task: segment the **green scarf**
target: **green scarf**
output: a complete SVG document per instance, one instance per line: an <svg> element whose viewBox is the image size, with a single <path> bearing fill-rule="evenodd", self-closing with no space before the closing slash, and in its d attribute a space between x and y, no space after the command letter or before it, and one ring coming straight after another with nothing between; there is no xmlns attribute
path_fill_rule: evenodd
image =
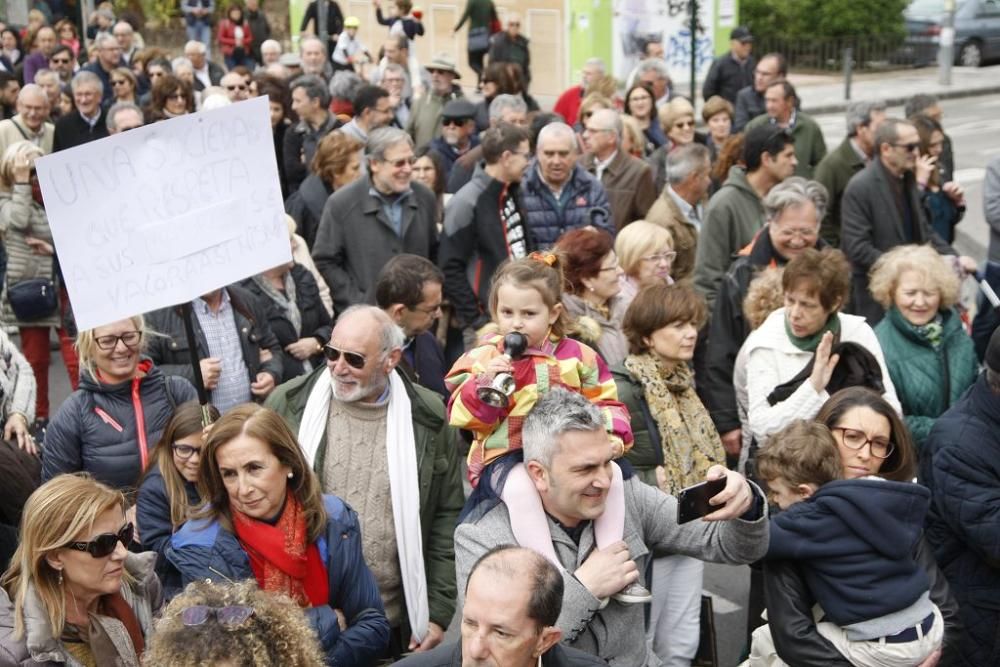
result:
<svg viewBox="0 0 1000 667"><path fill-rule="evenodd" d="M707 411L694 390L691 371L686 364L679 364L672 370L666 369L661 361L653 355L647 354L629 355L624 362L626 368L642 387L645 399L659 432L664 456L664 468L666 480L663 490L674 495L685 487L704 481L708 469L714 464L725 464L725 453L718 433Z"/></svg>
<svg viewBox="0 0 1000 667"><path fill-rule="evenodd" d="M942 315L939 311L933 320L923 325L915 325L908 321L894 305L888 312L888 315L897 327L910 332L919 339L926 342L933 349L938 351L943 341L943 319Z"/></svg>
<svg viewBox="0 0 1000 667"><path fill-rule="evenodd" d="M787 315L784 319L785 328L787 336L794 346L801 350L809 352L815 352L824 334L828 331L834 333L835 343L839 337L840 329L840 319L836 311L831 314L823 327L815 333L809 336L803 337L799 337L794 334L788 322Z"/></svg>

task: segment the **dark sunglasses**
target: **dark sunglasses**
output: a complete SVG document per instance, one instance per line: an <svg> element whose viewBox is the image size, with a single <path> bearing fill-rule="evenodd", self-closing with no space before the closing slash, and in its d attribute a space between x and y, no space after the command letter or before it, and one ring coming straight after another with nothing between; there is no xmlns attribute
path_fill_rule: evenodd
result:
<svg viewBox="0 0 1000 667"><path fill-rule="evenodd" d="M111 83L114 86L124 85L129 82L123 79L119 80L112 80Z"/></svg>
<svg viewBox="0 0 1000 667"><path fill-rule="evenodd" d="M366 359L362 354L340 350L328 344L323 347L323 352L326 359L332 363L336 363L342 355L346 363L353 368L360 370L363 369L366 363Z"/></svg>
<svg viewBox="0 0 1000 667"><path fill-rule="evenodd" d="M202 605L198 605L184 609L181 613L181 620L184 626L193 627L205 624L213 616L220 625L232 628L240 626L249 620L254 614L254 608L246 606L235 606L213 607Z"/></svg>
<svg viewBox="0 0 1000 667"><path fill-rule="evenodd" d="M442 120L442 126L452 126L452 125L461 127L466 123L468 119L447 118Z"/></svg>
<svg viewBox="0 0 1000 667"><path fill-rule="evenodd" d="M66 59L56 58L51 58L50 61L51 63L60 64L68 64L72 61L68 58Z"/></svg>
<svg viewBox="0 0 1000 667"><path fill-rule="evenodd" d="M911 142L912 143L900 144L893 144L893 146L904 149L908 152L912 152L919 149L919 143Z"/></svg>
<svg viewBox="0 0 1000 667"><path fill-rule="evenodd" d="M232 91L239 90L244 91L248 89L248 86L244 85L240 84L242 85L227 85L226 88L228 91Z"/></svg>
<svg viewBox="0 0 1000 667"><path fill-rule="evenodd" d="M114 552L120 541L128 550L132 544L134 533L134 524L128 523L117 533L107 533L99 535L94 540L85 542L71 542L65 546L71 549L88 552L94 558L103 558L108 556Z"/></svg>

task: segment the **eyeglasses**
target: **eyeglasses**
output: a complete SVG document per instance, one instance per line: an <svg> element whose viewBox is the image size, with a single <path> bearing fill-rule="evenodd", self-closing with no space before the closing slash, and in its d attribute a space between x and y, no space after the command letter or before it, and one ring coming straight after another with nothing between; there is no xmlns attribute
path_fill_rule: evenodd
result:
<svg viewBox="0 0 1000 667"><path fill-rule="evenodd" d="M107 533L97 536L94 540L88 541L72 542L66 545L66 548L87 552L94 558L105 558L114 552L120 541L127 550L131 546L134 534L134 527L133 523L127 523L118 533Z"/></svg>
<svg viewBox="0 0 1000 667"><path fill-rule="evenodd" d="M142 333L138 331L125 332L120 335L111 335L99 336L94 339L99 349L106 350L114 350L120 340L127 348L132 348L139 344L142 338Z"/></svg>
<svg viewBox="0 0 1000 667"><path fill-rule="evenodd" d="M653 263L672 262L675 258L677 253L673 251L667 251L669 252L659 253L640 258L644 261Z"/></svg>
<svg viewBox="0 0 1000 667"><path fill-rule="evenodd" d="M200 454L202 448L189 445L174 443L171 447L175 455L182 460L187 460L196 454Z"/></svg>
<svg viewBox="0 0 1000 667"><path fill-rule="evenodd" d="M446 118L448 119L443 119L442 124L444 127L451 126L457 126L461 127L469 120L467 119Z"/></svg>
<svg viewBox="0 0 1000 667"><path fill-rule="evenodd" d="M72 61L68 58L64 59L60 58L51 58L50 61L51 63L60 64L68 64Z"/></svg>
<svg viewBox="0 0 1000 667"><path fill-rule="evenodd" d="M126 85L127 81L123 79L119 79L117 80L112 80L111 82L112 86Z"/></svg>
<svg viewBox="0 0 1000 667"><path fill-rule="evenodd" d="M248 621L255 613L253 608L248 606L235 606L213 607L202 605L197 605L184 609L181 613L181 620L184 626L191 627L203 625L211 618L215 618L220 625L231 628L240 626Z"/></svg>
<svg viewBox="0 0 1000 667"><path fill-rule="evenodd" d="M694 120L688 121L680 121L674 124L674 128L691 128L695 126Z"/></svg>
<svg viewBox="0 0 1000 667"><path fill-rule="evenodd" d="M248 86L241 84L235 85L229 85L225 86L226 90L231 92L237 90L244 91L248 89Z"/></svg>
<svg viewBox="0 0 1000 667"><path fill-rule="evenodd" d="M429 307L416 307L410 308L410 310L417 311L424 313L428 315L434 315L440 311L442 307L442 303L438 303Z"/></svg>
<svg viewBox="0 0 1000 667"><path fill-rule="evenodd" d="M893 143L892 146L899 148L903 148L907 152L911 152L915 151L919 149L919 143L915 142L912 142L904 144L899 144Z"/></svg>
<svg viewBox="0 0 1000 667"><path fill-rule="evenodd" d="M842 440L844 445L853 450L860 450L866 445L870 446L871 455L880 459L885 459L889 457L894 450L894 446L892 442L885 438L880 437L868 438L867 434L863 431L855 429L843 427L832 427L831 430L842 432Z"/></svg>
<svg viewBox="0 0 1000 667"><path fill-rule="evenodd" d="M391 166L396 169L400 169L408 165L412 167L416 162L417 158L415 156L410 156L410 157L393 160L386 160L385 162Z"/></svg>
<svg viewBox="0 0 1000 667"><path fill-rule="evenodd" d="M167 96L167 100L182 100L187 101L187 96L182 92L177 92Z"/></svg>
<svg viewBox="0 0 1000 667"><path fill-rule="evenodd" d="M323 347L323 352L326 359L332 363L336 363L342 355L346 363L351 367L359 370L363 369L366 364L366 359L364 355L353 352L343 351L331 345L328 344Z"/></svg>

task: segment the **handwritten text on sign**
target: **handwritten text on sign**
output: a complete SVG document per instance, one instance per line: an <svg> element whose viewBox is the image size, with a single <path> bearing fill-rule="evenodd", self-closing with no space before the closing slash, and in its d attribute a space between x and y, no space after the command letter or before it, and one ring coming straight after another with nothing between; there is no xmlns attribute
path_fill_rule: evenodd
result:
<svg viewBox="0 0 1000 667"><path fill-rule="evenodd" d="M88 329L166 306L178 304L291 260L266 96L213 110L167 120L41 158L35 163L56 248L79 328Z"/></svg>

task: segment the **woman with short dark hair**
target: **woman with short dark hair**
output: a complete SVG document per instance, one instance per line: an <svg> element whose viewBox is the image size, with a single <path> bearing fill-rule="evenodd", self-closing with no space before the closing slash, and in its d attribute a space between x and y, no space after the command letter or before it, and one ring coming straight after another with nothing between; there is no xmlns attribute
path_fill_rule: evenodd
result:
<svg viewBox="0 0 1000 667"><path fill-rule="evenodd" d="M195 99L192 87L187 81L172 74L164 74L153 84L151 102L147 114L147 123L151 123L195 112Z"/></svg>

